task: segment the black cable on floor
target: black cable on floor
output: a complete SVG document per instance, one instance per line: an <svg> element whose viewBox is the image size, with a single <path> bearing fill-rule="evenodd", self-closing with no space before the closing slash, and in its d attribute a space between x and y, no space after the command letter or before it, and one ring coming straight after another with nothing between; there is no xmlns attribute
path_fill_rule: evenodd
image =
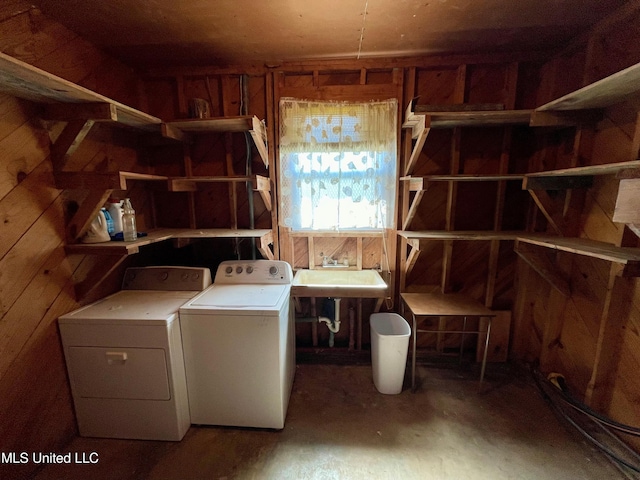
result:
<svg viewBox="0 0 640 480"><path fill-rule="evenodd" d="M562 417L595 446L614 461L635 472L640 474L640 467L632 464L619 456L604 444L590 434L579 425L563 410L558 405L545 389L542 385L539 378L540 376L539 372L534 371L532 372L534 381L544 399L547 401L555 412ZM554 385L553 389L556 391L558 390ZM586 415L586 413L578 409L582 413ZM604 429L604 425L599 425Z"/></svg>

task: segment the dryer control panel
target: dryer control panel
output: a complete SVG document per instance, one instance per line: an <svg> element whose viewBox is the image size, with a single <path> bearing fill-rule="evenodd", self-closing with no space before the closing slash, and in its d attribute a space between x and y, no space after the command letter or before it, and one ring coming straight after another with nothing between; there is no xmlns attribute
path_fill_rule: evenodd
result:
<svg viewBox="0 0 640 480"><path fill-rule="evenodd" d="M235 260L221 262L215 275L214 284L291 284L293 277L291 266L286 261L272 260Z"/></svg>
<svg viewBox="0 0 640 480"><path fill-rule="evenodd" d="M174 291L200 291L206 288L212 283L210 270L208 268L194 267L170 266L152 266L148 267L131 267L126 270L123 280L122 290L151 290Z"/></svg>

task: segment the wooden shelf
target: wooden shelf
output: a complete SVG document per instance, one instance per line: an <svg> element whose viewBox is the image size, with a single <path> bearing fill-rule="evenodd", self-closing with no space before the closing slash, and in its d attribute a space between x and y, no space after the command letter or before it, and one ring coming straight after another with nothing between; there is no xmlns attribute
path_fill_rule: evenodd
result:
<svg viewBox="0 0 640 480"><path fill-rule="evenodd" d="M588 176L614 174L621 174L627 170L634 170L640 168L640 160L633 161L613 163L607 164L578 167L531 173L525 174L525 178L557 177L578 176Z"/></svg>
<svg viewBox="0 0 640 480"><path fill-rule="evenodd" d="M429 111L429 106L415 104L415 100L410 102L405 113L405 121L402 128L414 128L414 139L418 136L420 128L450 128L467 126L482 127L521 124L529 124L532 110L504 110L501 105L496 105L494 111L485 107L481 110L471 111L460 105L438 106L436 111Z"/></svg>
<svg viewBox="0 0 640 480"><path fill-rule="evenodd" d="M118 241L114 241L91 244L84 244L80 243L68 245L64 248L68 253L102 255L128 255L138 253L140 248L147 245L172 239L190 239L217 238L254 238L263 240L265 245L272 243L272 230L267 229L158 229L149 231L147 235L131 242Z"/></svg>
<svg viewBox="0 0 640 480"><path fill-rule="evenodd" d="M640 248L619 247L612 244L581 238L558 237L539 234L527 234L518 236L517 241L559 250L622 264L640 263Z"/></svg>
<svg viewBox="0 0 640 480"><path fill-rule="evenodd" d="M436 240L515 240L524 232L506 231L398 231L398 234L408 240L419 240L423 239Z"/></svg>
<svg viewBox="0 0 640 480"><path fill-rule="evenodd" d="M77 118L84 118L88 120L109 121L147 131L160 132L162 120L158 118L135 109L106 97L2 53L0 53L0 91L21 98L35 102L48 104L58 102L71 105L76 104L68 115L73 115ZM53 106L48 116L55 117L61 114Z"/></svg>
<svg viewBox="0 0 640 480"><path fill-rule="evenodd" d="M169 178L164 176L122 171L105 173L93 172L55 172L54 176L57 189L78 189L101 190L129 190L128 181L140 181L167 182Z"/></svg>
<svg viewBox="0 0 640 480"><path fill-rule="evenodd" d="M459 174L455 175L436 175L414 176L405 176L400 178L401 181L408 181L415 185L419 183L430 182L448 181L467 182L498 181L520 181L526 176L523 174Z"/></svg>
<svg viewBox="0 0 640 480"><path fill-rule="evenodd" d="M619 247L612 244L581 238L571 238L524 232L510 231L399 231L398 235L408 240L513 240L526 243L605 260L626 265L635 265L640 264L640 248Z"/></svg>
<svg viewBox="0 0 640 480"><path fill-rule="evenodd" d="M214 132L227 132L231 133L238 132L249 132L266 167L269 164L266 129L264 123L255 116L234 116L232 117L220 117L201 119L192 119L167 122L163 125L162 131L165 136L172 136L168 133L177 130L185 133L194 134L204 134Z"/></svg>
<svg viewBox="0 0 640 480"><path fill-rule="evenodd" d="M167 122L165 123L172 127L177 128L185 132L203 134L213 132L247 132L253 129L253 119L257 117L247 116L236 116L232 117L220 117L200 119L189 119Z"/></svg>
<svg viewBox="0 0 640 480"><path fill-rule="evenodd" d="M625 69L543 105L537 108L536 111L557 111L572 110L595 109L602 109L621 102L625 100L630 96L640 91L640 63Z"/></svg>
<svg viewBox="0 0 640 480"><path fill-rule="evenodd" d="M174 230L170 229L160 229L147 232L147 236L139 238L138 240L129 242L119 241L115 241L87 244L80 243L67 245L65 247L66 252L70 254L116 255L128 255L138 253L140 247L168 240L172 238L174 234Z"/></svg>
<svg viewBox="0 0 640 480"><path fill-rule="evenodd" d="M463 111L449 112L424 112L420 114L427 116L427 122L431 128L477 127L489 127L521 124L528 125L530 121L532 110L500 110L496 111L471 111L467 112Z"/></svg>

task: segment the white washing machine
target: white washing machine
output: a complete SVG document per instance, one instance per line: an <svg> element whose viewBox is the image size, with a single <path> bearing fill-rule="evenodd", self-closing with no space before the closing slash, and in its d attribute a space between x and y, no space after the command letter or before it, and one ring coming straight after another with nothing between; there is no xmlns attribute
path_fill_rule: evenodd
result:
<svg viewBox="0 0 640 480"><path fill-rule="evenodd" d="M180 306L211 284L211 274L208 268L178 267L144 267L126 269L121 291L63 316L58 319L80 435L94 437L181 441L190 424L182 344L178 312Z"/></svg>
<svg viewBox="0 0 640 480"><path fill-rule="evenodd" d="M191 419L193 424L234 426L283 429L295 372L295 322L290 295L292 272L290 265L284 261L255 260L222 262L217 269L213 285L181 307L180 312Z"/></svg>

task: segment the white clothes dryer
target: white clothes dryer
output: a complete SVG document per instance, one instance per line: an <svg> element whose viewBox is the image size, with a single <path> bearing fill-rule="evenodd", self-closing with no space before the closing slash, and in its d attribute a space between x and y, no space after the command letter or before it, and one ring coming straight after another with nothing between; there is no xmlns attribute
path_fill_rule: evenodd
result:
<svg viewBox="0 0 640 480"><path fill-rule="evenodd" d="M226 261L219 265L213 284L180 308L180 313L191 420L193 424L218 425L283 429L295 372L295 321L290 295L292 272L290 265L284 261L255 260L251 261Z"/></svg>
<svg viewBox="0 0 640 480"><path fill-rule="evenodd" d="M211 274L208 268L178 267L143 267L126 269L121 291L60 317L58 320L80 436L153 440L181 440L191 424L188 403L182 344L178 308L211 284Z"/></svg>

